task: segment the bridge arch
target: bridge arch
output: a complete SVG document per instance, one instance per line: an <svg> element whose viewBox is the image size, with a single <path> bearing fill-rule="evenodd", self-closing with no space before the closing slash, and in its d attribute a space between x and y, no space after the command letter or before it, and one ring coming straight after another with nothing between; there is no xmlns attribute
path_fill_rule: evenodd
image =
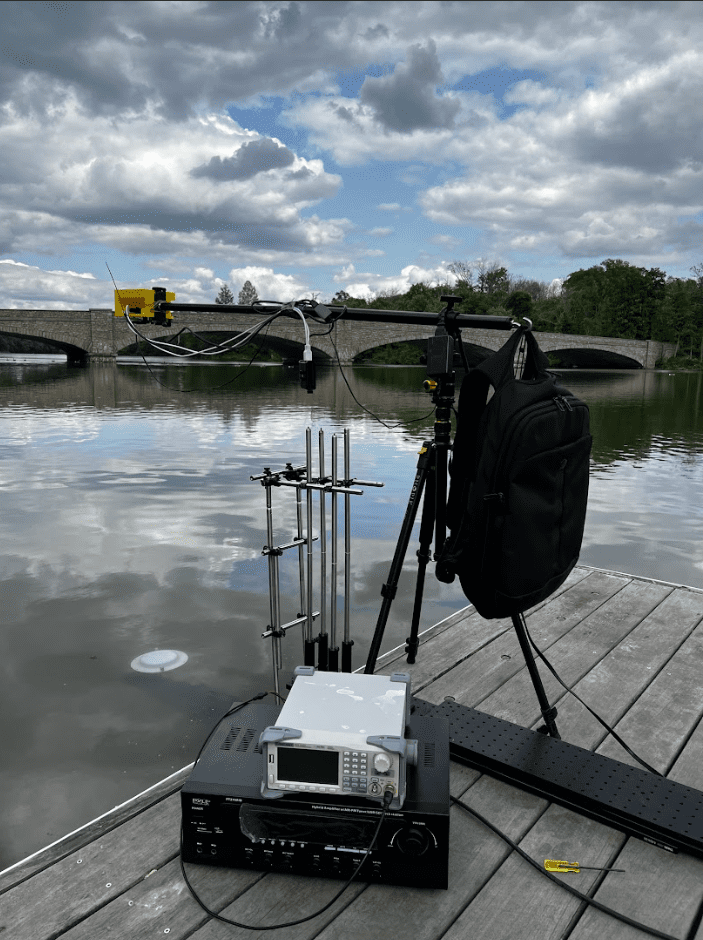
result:
<svg viewBox="0 0 703 940"><path fill-rule="evenodd" d="M61 354L66 354L69 363L82 363L88 360L88 352L84 349L71 343L49 336L7 331L3 329L0 333L0 348L7 347L2 351L22 353L23 349L19 348L23 345L38 346L42 347L27 350L28 353ZM23 343L14 343L13 340L25 341ZM10 342L2 342L6 337Z"/></svg>
<svg viewBox="0 0 703 940"><path fill-rule="evenodd" d="M551 360L557 368L578 368L633 369L638 370L644 368L643 363L634 358L612 350L597 348L587 348L577 347L571 348L567 346L561 349L552 349L548 350Z"/></svg>

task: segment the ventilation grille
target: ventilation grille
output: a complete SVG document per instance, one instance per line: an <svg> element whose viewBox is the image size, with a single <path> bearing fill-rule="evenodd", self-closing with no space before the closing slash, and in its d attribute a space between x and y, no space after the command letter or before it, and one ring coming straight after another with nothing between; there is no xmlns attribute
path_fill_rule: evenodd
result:
<svg viewBox="0 0 703 940"><path fill-rule="evenodd" d="M435 765L435 760L436 746L434 742L425 742L422 751L422 763L424 767L433 768Z"/></svg>
<svg viewBox="0 0 703 940"><path fill-rule="evenodd" d="M245 752L250 750L256 734L256 729L250 728L243 728L240 726L232 725L221 746L222 750L229 751L234 750L240 752Z"/></svg>

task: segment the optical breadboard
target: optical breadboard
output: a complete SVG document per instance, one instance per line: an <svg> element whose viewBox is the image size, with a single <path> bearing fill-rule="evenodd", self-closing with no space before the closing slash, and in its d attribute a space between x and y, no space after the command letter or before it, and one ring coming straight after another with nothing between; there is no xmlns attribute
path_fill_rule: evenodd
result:
<svg viewBox="0 0 703 940"><path fill-rule="evenodd" d="M277 720L279 706L266 699L252 702L236 713L224 718L212 733L181 792L183 830L182 857L185 862L342 879L350 878L370 847L384 810L377 804L357 795L338 797L303 792L289 793L275 800L261 798L260 788L264 764L258 742L262 731ZM365 859L356 878L365 881L429 888L447 888L449 840L449 746L448 723L443 717L410 716L409 732L418 743L418 765L408 769L406 799L401 810L387 809L373 849Z"/></svg>
<svg viewBox="0 0 703 940"><path fill-rule="evenodd" d="M409 716L409 674L395 673L390 676L317 671L312 667L300 666L295 669L295 679L275 725L264 729L260 742L264 756L265 770L261 793L264 798L278 799L287 792L309 792L336 796L358 795L381 803L386 792L392 794L391 808L400 809L404 799L408 763L414 764L417 758L417 741L406 738L405 731Z"/></svg>
<svg viewBox="0 0 703 940"><path fill-rule="evenodd" d="M682 851L703 858L703 793L697 790L541 733L535 732L452 701L433 705L413 696L412 708L413 714L448 718L450 731L450 754L453 759L608 825L671 852Z"/></svg>

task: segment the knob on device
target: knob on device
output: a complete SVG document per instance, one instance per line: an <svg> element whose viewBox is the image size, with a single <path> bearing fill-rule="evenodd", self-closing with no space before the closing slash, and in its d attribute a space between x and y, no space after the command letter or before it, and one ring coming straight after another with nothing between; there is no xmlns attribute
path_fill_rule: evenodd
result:
<svg viewBox="0 0 703 940"><path fill-rule="evenodd" d="M376 770L380 773L384 773L388 771L393 763L391 759L386 753L377 753L374 757L373 763Z"/></svg>

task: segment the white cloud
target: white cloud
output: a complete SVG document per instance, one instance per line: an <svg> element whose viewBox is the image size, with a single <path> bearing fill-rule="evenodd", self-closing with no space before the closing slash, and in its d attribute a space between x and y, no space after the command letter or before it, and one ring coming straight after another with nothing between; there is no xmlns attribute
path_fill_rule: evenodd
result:
<svg viewBox="0 0 703 940"><path fill-rule="evenodd" d="M447 268L447 264L443 262L434 268L422 267L418 265L408 265L401 270L400 274L387 276L369 273L356 272L354 266L350 264L332 277L335 283L344 285L343 289L352 296L361 297L370 297L375 296L381 292L404 293L414 284L422 281L431 285L448 283L453 284L458 279Z"/></svg>
<svg viewBox="0 0 703 940"><path fill-rule="evenodd" d="M259 266L248 266L243 268L233 268L229 273L235 295L248 279L254 286L260 299L277 299L288 301L310 295L311 287L298 277L290 275L276 274L273 269Z"/></svg>
<svg viewBox="0 0 703 940"><path fill-rule="evenodd" d="M35 238L62 243L96 237L109 242L112 232L118 242L124 241L126 233L142 226L165 233L178 233L181 239L194 230L205 233L206 240L250 247L266 243L291 251L342 241L345 222L336 224L318 218L302 219L300 211L336 193L342 179L325 171L322 160L297 157L281 145L288 157L282 165L264 163L260 172L253 163L245 175L230 179L192 174L214 159L232 160L242 147L266 145L269 139L243 129L229 117L213 114L190 118L181 124L170 123L147 112L137 116L88 118L75 96L69 93L41 131L42 146L37 148L38 122L7 101L2 110L3 135L6 169L0 188L6 211L29 214L5 221L6 236L12 245L13 220L23 228L31 221ZM139 250L149 249L149 242L142 239Z"/></svg>
<svg viewBox="0 0 703 940"><path fill-rule="evenodd" d="M0 259L0 299L0 305L18 309L64 309L69 308L82 309L107 306L105 286L90 273L78 273L68 270L43 270L36 266L22 263L9 259Z"/></svg>
<svg viewBox="0 0 703 940"><path fill-rule="evenodd" d="M428 243L452 253L465 244L483 254L529 259L553 271L558 262L617 255L639 263L687 269L701 243L703 148L699 118L703 65L703 22L691 4L626 4L474 4L468 17L465 4L416 2L411 18L401 2L250 4L163 3L52 5L8 4L3 23L7 51L0 74L0 112L4 158L0 173L0 250L6 259L29 262L31 269L18 269L5 295L9 304L92 305L100 288L80 273L86 248L127 255L159 277L171 275L197 293L217 283L198 269L222 275L230 266L260 268L303 285L302 269L338 270L374 257L385 260L358 283L405 282L403 271L412 260L422 268ZM387 245L388 255L355 236L360 230L380 239L387 229L378 213L400 213L410 221L420 206L422 235L410 225ZM383 187L365 190L358 174L330 173L330 155L342 167L365 167L386 177ZM500 69L528 71L499 100ZM324 64L310 58L310 35L328 52ZM226 115L228 106L263 108L238 113L247 129ZM468 227L468 235L433 231L433 226ZM521 106L506 120L503 107Z"/></svg>

